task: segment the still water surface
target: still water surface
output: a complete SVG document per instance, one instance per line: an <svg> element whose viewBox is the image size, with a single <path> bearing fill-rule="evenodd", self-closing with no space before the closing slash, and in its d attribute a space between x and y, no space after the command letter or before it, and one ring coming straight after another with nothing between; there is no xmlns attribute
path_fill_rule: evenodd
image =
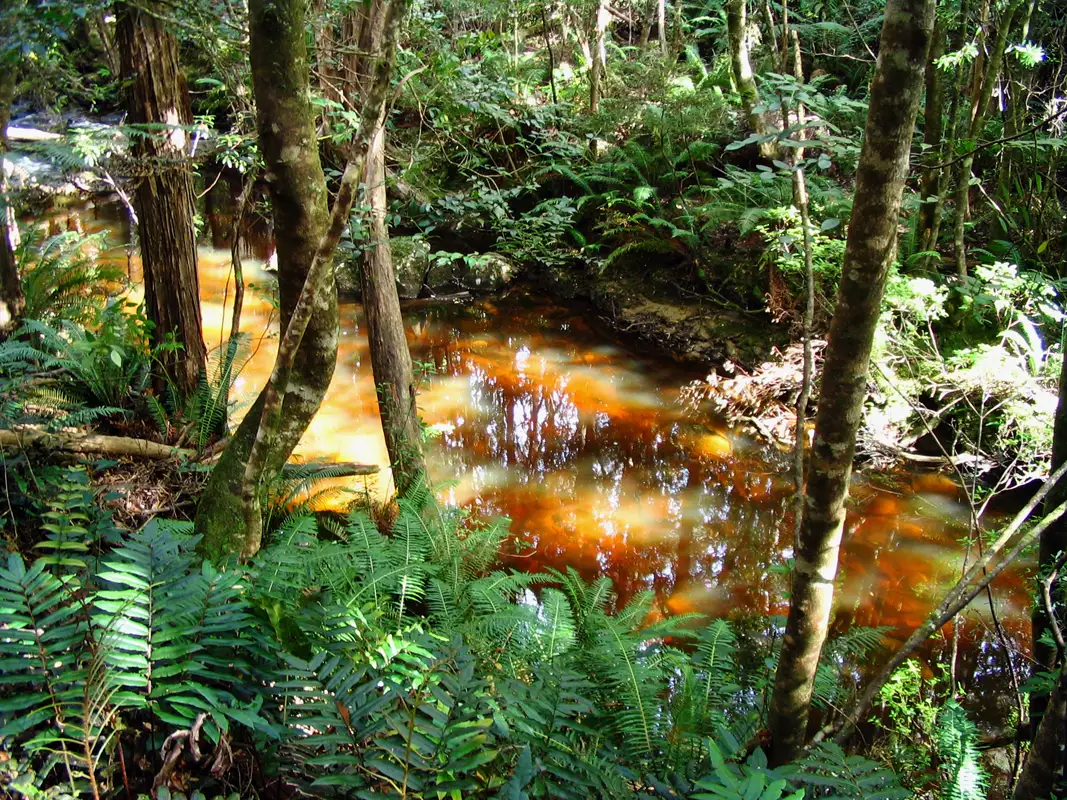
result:
<svg viewBox="0 0 1067 800"><path fill-rule="evenodd" d="M639 354L596 325L592 310L516 293L467 305L417 309L406 314L412 355L429 373L419 400L421 415L439 433L428 446L429 470L443 501L470 509L477 516L509 516L518 554L506 556L514 566L528 570L572 566L588 578L607 574L623 599L644 588L656 591L658 615L697 611L716 616L747 617L785 614L787 586L781 570L792 551L791 469L785 455L680 403L680 389L699 376L660 357ZM888 626L887 638L902 640L960 573L968 515L951 480L939 474L904 474L855 479L842 556L835 627ZM298 448L298 456L381 464L383 473L364 489L384 494L389 478L360 306L342 306L340 352L335 376L322 408ZM988 600L980 598L961 625L959 676L965 687L978 692L982 715L992 720L1003 715L1006 680L1003 653L994 635ZM246 297L241 329L253 336L254 354L237 379L236 396L248 402L268 379L277 343L277 320L266 294L253 288ZM228 250L201 248L200 271L205 337L215 347L228 327L233 288ZM996 583L996 610L1014 649L1025 652L1027 597L1023 571L1012 571ZM268 286L262 260L245 259L246 281ZM121 239L123 225L84 216L87 228L110 228ZM927 652L928 657L949 647L947 631ZM134 275L139 269L135 253L129 258ZM125 263L126 250L111 251Z"/></svg>

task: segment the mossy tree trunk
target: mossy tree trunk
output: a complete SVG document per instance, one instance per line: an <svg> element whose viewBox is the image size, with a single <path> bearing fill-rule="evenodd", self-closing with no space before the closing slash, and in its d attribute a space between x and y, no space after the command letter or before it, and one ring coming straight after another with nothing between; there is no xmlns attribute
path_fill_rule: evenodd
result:
<svg viewBox="0 0 1067 800"><path fill-rule="evenodd" d="M0 339L4 338L16 328L23 313L25 302L13 246L11 226L15 223L13 214L9 213L9 199L7 193L6 173L3 169L3 159L8 147L7 131L17 78L15 68L11 65L6 65L0 74Z"/></svg>
<svg viewBox="0 0 1067 800"><path fill-rule="evenodd" d="M177 40L155 13L156 5L150 2L136 5L121 4L118 15L117 36L124 80L129 84L127 102L129 122L142 128L143 134L134 139L134 155L147 169L146 175L139 180L134 195L144 279L146 313L153 326L151 342L158 345L172 335L182 348L163 352L159 361L161 372L154 377L158 392L169 382L185 397L194 393L207 361L202 329L194 220L195 212L192 171L188 156L191 138L187 130L192 122L188 91L179 65Z"/></svg>
<svg viewBox="0 0 1067 800"><path fill-rule="evenodd" d="M772 764L779 765L796 759L805 744L815 673L828 630L856 438L863 410L871 350L888 271L895 258L901 201L908 167L912 135L923 87L923 77L934 20L934 0L888 0L856 182L856 190L836 308L827 344L805 500L805 512L792 580L790 607L772 698L770 722Z"/></svg>
<svg viewBox="0 0 1067 800"><path fill-rule="evenodd" d="M304 0L251 0L249 7L250 52L260 146L266 166L277 246L281 328L287 329L330 219L325 178L319 159L314 113L310 102ZM319 407L332 378L336 362L338 335L337 287L331 279L313 287L313 313L301 340L283 393L280 425L266 446L265 469L259 481L260 487L279 473ZM233 554L250 555L260 548L260 527L253 520L260 512L257 497L250 509L241 492L245 468L258 433L266 394L265 389L242 421L214 470L201 501L196 520L196 531L204 536L200 545L207 557L218 558Z"/></svg>

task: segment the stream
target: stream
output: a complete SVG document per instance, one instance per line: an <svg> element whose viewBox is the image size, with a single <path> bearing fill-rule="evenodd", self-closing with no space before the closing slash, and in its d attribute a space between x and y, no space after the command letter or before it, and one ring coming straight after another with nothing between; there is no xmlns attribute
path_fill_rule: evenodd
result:
<svg viewBox="0 0 1067 800"><path fill-rule="evenodd" d="M585 578L608 575L623 600L646 588L656 592L656 614L698 612L752 622L787 613L785 563L792 553L791 462L787 455L682 403L681 388L702 376L659 355L638 352L598 323L590 308L517 291L463 305L422 308L406 313L411 354L427 373L417 404L435 434L428 444L428 468L442 502L465 507L476 517L510 517L513 542L505 561L522 570L575 567ZM953 481L938 473L861 474L855 476L842 552L834 629L885 625L887 643L902 641L960 574L969 513ZM344 304L341 311L340 354L330 391L296 452L299 457L379 464L380 476L349 480L348 488L383 498L390 477L359 304ZM989 725L1003 722L1012 708L1005 658L985 595L964 614L959 633L958 680L974 696L970 706ZM251 335L254 352L234 385L242 414L269 376L277 343L277 318L264 287L272 280L260 259L248 258L242 330ZM233 292L229 251L205 246L199 251L205 339L216 348L229 328ZM1002 574L994 588L996 616L1021 665L1030 647L1026 566ZM119 208L82 209L85 230L109 230L117 242L129 241ZM951 648L951 625L929 644L924 654L930 660ZM120 246L106 253L138 276L137 255Z"/></svg>

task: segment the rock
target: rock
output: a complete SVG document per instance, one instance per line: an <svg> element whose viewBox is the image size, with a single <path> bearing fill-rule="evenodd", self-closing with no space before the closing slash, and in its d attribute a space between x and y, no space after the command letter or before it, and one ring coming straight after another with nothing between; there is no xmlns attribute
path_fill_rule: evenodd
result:
<svg viewBox="0 0 1067 800"><path fill-rule="evenodd" d="M433 290L448 283L451 277L451 269L449 265L431 262L431 249L429 244L422 236L404 236L391 238L391 246L398 293L401 298L410 299L418 297L422 290L424 281Z"/></svg>
<svg viewBox="0 0 1067 800"><path fill-rule="evenodd" d="M493 292L498 291L511 283L517 275L517 270L514 264L507 258L497 253L486 253L457 262L458 269L455 278L457 283L465 288L472 290Z"/></svg>
<svg viewBox="0 0 1067 800"><path fill-rule="evenodd" d="M357 259L349 253L337 261L335 273L338 295L358 298L361 294L361 288L359 272L359 265Z"/></svg>
<svg viewBox="0 0 1067 800"><path fill-rule="evenodd" d="M512 282L518 272L512 262L503 256L495 253L464 257L457 254L453 257L432 252L429 243L420 236L403 236L391 238L391 244L398 294L401 299L415 299L428 292L436 295L462 289L484 292L498 291ZM355 260L347 259L338 264L336 279L339 294L358 297L360 293L358 265Z"/></svg>

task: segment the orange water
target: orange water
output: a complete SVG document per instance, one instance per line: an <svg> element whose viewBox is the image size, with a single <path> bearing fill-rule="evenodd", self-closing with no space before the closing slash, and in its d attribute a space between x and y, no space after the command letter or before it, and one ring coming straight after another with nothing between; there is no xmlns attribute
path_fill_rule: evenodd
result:
<svg viewBox="0 0 1067 800"><path fill-rule="evenodd" d="M463 506L476 515L510 517L515 552L505 558L526 570L573 567L587 577L609 575L623 599L644 588L657 592L657 615L697 611L717 616L785 614L786 583L779 569L792 553L791 481L787 457L738 431L726 429L705 413L689 414L679 401L679 388L699 375L672 365L667 358L639 355L590 322L596 317L589 308L564 306L518 293L465 306L418 310L406 315L412 356L432 369L418 400L422 417L440 433L428 446L429 471L444 502ZM960 575L968 515L951 480L935 475L902 475L874 484L857 478L841 556L836 626L889 626L898 641L921 622L938 597ZM343 305L338 367L323 406L298 448L298 455L379 464L384 472L366 488L384 494L389 480L360 307ZM1003 661L993 637L988 604L984 599L968 611L961 632L960 679L976 688L1004 689ZM277 342L277 320L265 295L253 288L246 297L241 328L253 336L255 353L237 379L236 396L247 403L268 379ZM200 274L205 336L213 347L229 324L229 252L203 248ZM1026 650L1028 597L1022 573L1014 570L996 583L997 611L1014 648ZM270 283L260 261L245 259L246 279L253 284ZM946 631L934 650L948 646Z"/></svg>

